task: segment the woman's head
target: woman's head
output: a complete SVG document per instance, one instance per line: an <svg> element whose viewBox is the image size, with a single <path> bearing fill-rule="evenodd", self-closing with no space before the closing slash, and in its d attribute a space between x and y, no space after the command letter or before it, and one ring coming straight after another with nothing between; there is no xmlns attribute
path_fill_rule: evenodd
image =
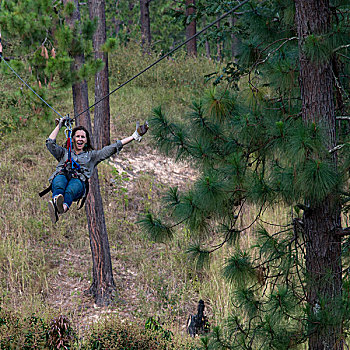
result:
<svg viewBox="0 0 350 350"><path fill-rule="evenodd" d="M92 150L93 148L91 142L90 136L88 131L85 127L80 125L73 128L71 136L72 137L73 147L76 152L87 151Z"/></svg>

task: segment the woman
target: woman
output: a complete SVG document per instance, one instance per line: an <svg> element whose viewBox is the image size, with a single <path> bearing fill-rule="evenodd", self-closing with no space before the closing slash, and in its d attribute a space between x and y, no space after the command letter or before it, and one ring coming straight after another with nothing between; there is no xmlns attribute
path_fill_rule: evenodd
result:
<svg viewBox="0 0 350 350"><path fill-rule="evenodd" d="M84 196L87 181L91 176L97 164L113 155L119 153L123 146L134 140L141 141L143 135L147 132L148 128L147 122L141 126L137 122L135 132L130 136L105 147L100 150L94 150L91 144L90 135L86 128L82 126L78 126L73 129L71 135L72 143L71 152L66 148L56 145L56 138L59 131L66 121L68 117L62 117L59 122L46 141L46 145L51 154L57 159L58 163L56 170L49 179L50 184L51 182L52 198L48 203L50 216L53 223L56 223L58 219L58 214L62 214L68 211L73 201L77 201ZM71 156L69 160L69 152Z"/></svg>

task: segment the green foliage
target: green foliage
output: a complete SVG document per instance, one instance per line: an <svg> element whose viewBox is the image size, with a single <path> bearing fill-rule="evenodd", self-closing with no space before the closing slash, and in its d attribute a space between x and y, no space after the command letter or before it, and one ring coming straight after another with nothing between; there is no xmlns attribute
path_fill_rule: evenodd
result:
<svg viewBox="0 0 350 350"><path fill-rule="evenodd" d="M206 250L201 249L200 245L199 244L195 244L190 246L189 246L186 252L187 253L188 253L192 260L196 262L195 266L197 271L201 271L202 270L206 267L208 267L209 262L210 252Z"/></svg>
<svg viewBox="0 0 350 350"><path fill-rule="evenodd" d="M348 323L346 312L349 302L335 297L319 301L318 309L307 306L307 289L315 280L307 274L305 255L310 254L310 237L305 237L303 219L316 212L319 205L331 197L330 207L342 197L345 203L349 202L348 183L348 124L337 127L337 141L340 146L329 145L330 131L324 128L324 115L315 115L311 123L302 118L301 97L299 86L299 64L300 49L314 65L329 63L338 68L335 86L336 113L348 114L349 108L349 84L340 78L350 69L348 57L337 55L338 50L350 50L342 38L349 33L343 21L333 12L331 32L306 36L300 48L296 31L294 1L254 1L241 9L242 15L238 16L236 33L239 43L239 52L234 63L229 63L223 70L206 76L215 86L189 105L187 114L176 123L161 106L155 108L151 120L151 133L159 148L176 160L186 159L198 172L196 179L187 190L170 189L164 198L170 211L153 214L164 226L180 227L189 232L190 241L187 252L195 267L210 270L206 262L215 261L214 254L221 249L226 257L223 273L230 287L231 315L226 326L215 328L208 338L203 339L203 349L280 349L295 348L306 343L312 332L320 332L342 322ZM204 4L208 15L217 14L230 2L198 1L198 18L204 17ZM319 283L324 288L331 283L332 271L326 271ZM347 272L349 252L347 243L342 259ZM337 3L336 8L344 15L348 10L348 5ZM223 33L215 32L215 38L221 41ZM348 205L342 208L347 219Z"/></svg>
<svg viewBox="0 0 350 350"><path fill-rule="evenodd" d="M246 252L239 251L227 259L224 270L224 275L231 283L235 283L238 286L242 286L247 283L252 279L256 277L256 272Z"/></svg>
<svg viewBox="0 0 350 350"><path fill-rule="evenodd" d="M162 223L159 219L153 218L152 214L149 213L142 219L137 222L150 234L150 238L154 241L160 243L166 242L167 240L171 239L173 234L171 228L168 227L163 224Z"/></svg>
<svg viewBox="0 0 350 350"><path fill-rule="evenodd" d="M72 2L67 2L64 9L64 14L67 16L72 16L73 13L75 9L75 4Z"/></svg>
<svg viewBox="0 0 350 350"><path fill-rule="evenodd" d="M312 34L314 35L309 35L305 40L304 48L305 53L311 61L318 63L324 62L330 59L331 56L333 51L328 42L327 43L327 38L323 35L316 35Z"/></svg>
<svg viewBox="0 0 350 350"><path fill-rule="evenodd" d="M0 14L0 24L2 29L3 49L4 55L15 54L21 63L22 67L18 67L15 60L11 60L11 65L22 75L28 69L31 74L30 86L36 81L41 87L49 87L53 84L65 87L81 79L93 74L102 67L100 62L94 62L92 55L92 36L97 26L97 21L85 20L83 15L80 23L76 23L72 28L66 22L66 17L71 16L76 9L73 2L68 2L65 7L61 3L54 6L50 2L36 0L23 2L11 1L6 1L2 6L4 10ZM88 68L77 74L71 74L72 56L85 54L85 61Z"/></svg>
<svg viewBox="0 0 350 350"><path fill-rule="evenodd" d="M145 328L146 330L150 330L157 333L162 336L161 337L167 341L171 341L173 334L172 332L163 328L159 321L157 321L154 317L150 317L146 320L145 324Z"/></svg>
<svg viewBox="0 0 350 350"><path fill-rule="evenodd" d="M19 348L28 350L33 349L72 349L77 348L77 341L75 333L70 324L68 319L61 315L48 322L34 314L28 317L22 319L13 313L0 308L0 349L15 349Z"/></svg>
<svg viewBox="0 0 350 350"><path fill-rule="evenodd" d="M112 38L108 38L104 45L103 45L101 49L105 52L109 53L116 49L117 47L117 43L116 39Z"/></svg>
<svg viewBox="0 0 350 350"><path fill-rule="evenodd" d="M136 324L131 324L127 322L123 323L117 319L111 319L101 324L99 324L94 327L89 338L85 343L82 348L88 350L103 349L120 350L124 349L135 350L150 349L159 350L168 348L168 340L164 338L163 332L150 328L146 329Z"/></svg>

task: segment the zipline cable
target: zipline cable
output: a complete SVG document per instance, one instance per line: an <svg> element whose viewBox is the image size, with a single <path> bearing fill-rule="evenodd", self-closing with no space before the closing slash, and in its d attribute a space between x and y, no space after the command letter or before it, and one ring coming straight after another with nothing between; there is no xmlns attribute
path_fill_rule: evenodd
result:
<svg viewBox="0 0 350 350"><path fill-rule="evenodd" d="M249 0L245 0L221 16L211 23L206 26L201 30L177 46L166 54L161 57L150 65L128 80L120 85L109 93L83 111L76 115L74 118L75 119L99 103L118 90L136 78L144 73L158 63L169 56L187 43L201 34L209 28L217 23L242 6L246 3L250 1Z"/></svg>
<svg viewBox="0 0 350 350"><path fill-rule="evenodd" d="M99 103L118 90L141 75L164 59L166 58L183 46L190 41L198 36L211 27L245 4L251 0L244 0L233 8L206 26L201 30L183 42L151 64L147 67L131 78L125 82L120 85L109 93L83 111L73 117L74 121L81 115ZM58 115L64 117L51 106L39 95L29 86L5 60L2 55L2 50L0 53L0 61L3 61L20 80L44 103ZM1 33L0 35L0 43L1 41Z"/></svg>
<svg viewBox="0 0 350 350"><path fill-rule="evenodd" d="M0 58L12 71L31 91L43 102L50 108L58 115L61 117L63 116L58 112L51 106L37 93L23 80L11 66L7 63L5 59L1 59L3 58L1 52L0 54Z"/></svg>

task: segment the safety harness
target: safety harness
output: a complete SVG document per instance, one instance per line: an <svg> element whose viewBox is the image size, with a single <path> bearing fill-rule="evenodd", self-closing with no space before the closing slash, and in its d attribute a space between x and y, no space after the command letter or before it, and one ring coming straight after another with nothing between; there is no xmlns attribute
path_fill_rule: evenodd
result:
<svg viewBox="0 0 350 350"><path fill-rule="evenodd" d="M68 157L65 163L64 162L63 168L58 174L65 175L68 181L74 178L80 178L78 173L81 173L81 169L80 164L75 161L72 157L72 136L71 138L72 130L72 125L73 121L68 114L64 124L66 128L65 133L67 141L66 142L68 154ZM85 203L87 195L89 191L89 182L87 178L84 183L85 183L85 192L82 198L78 199L78 209L81 209ZM39 193L40 198L41 197L53 190L52 189L52 183L50 186ZM80 206L79 204L80 201Z"/></svg>

